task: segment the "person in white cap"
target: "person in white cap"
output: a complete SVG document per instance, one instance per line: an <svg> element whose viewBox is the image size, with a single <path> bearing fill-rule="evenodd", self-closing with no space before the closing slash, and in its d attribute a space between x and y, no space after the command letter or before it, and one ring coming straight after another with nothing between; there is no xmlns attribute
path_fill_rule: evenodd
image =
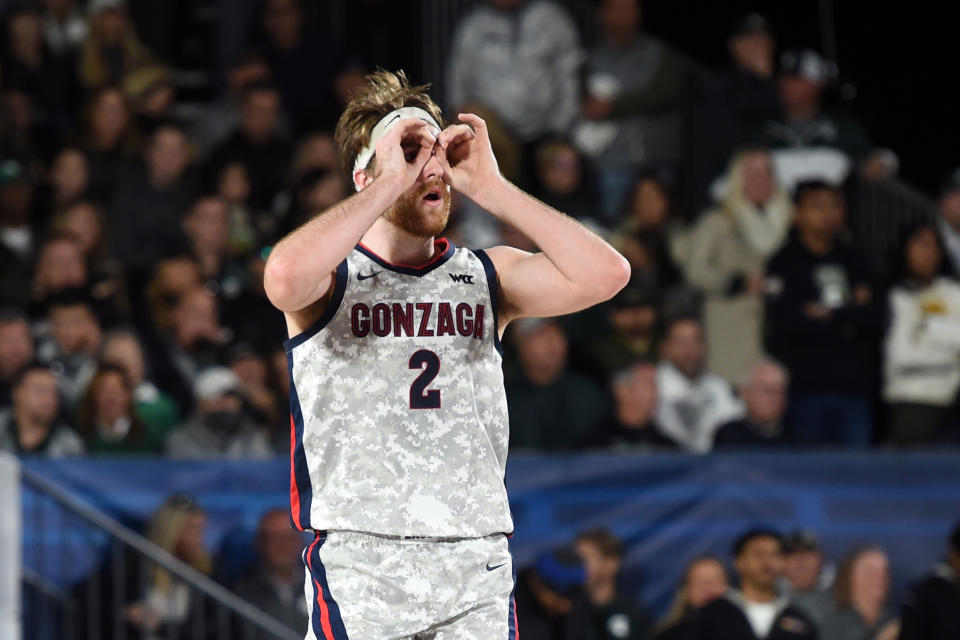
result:
<svg viewBox="0 0 960 640"><path fill-rule="evenodd" d="M180 427L169 434L166 443L167 455L176 458L262 458L272 456L273 452L266 434L251 421L243 410L243 394L240 381L230 368L215 366L201 371L192 387L197 402L193 417Z"/></svg>
<svg viewBox="0 0 960 640"><path fill-rule="evenodd" d="M513 563L506 543L513 526L503 481L508 443L507 407L503 384L500 336L511 319L569 314L612 297L629 280L629 263L604 241L575 221L526 195L500 175L484 121L472 113L459 114L459 123L443 128L440 110L422 87L411 86L403 73L380 72L370 75L342 114L335 133L343 165L358 192L295 230L274 247L266 265L265 288L272 303L284 312L290 338L285 344L291 380L291 513L294 526L317 534L304 554L311 619L307 638L408 638L515 639ZM448 221L451 187L532 239L543 252L534 254L503 246L479 252L457 247L440 235Z"/></svg>

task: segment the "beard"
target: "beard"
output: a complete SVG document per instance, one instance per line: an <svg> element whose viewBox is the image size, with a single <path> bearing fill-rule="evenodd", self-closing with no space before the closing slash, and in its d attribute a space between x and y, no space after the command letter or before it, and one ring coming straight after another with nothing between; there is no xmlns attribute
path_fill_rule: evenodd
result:
<svg viewBox="0 0 960 640"><path fill-rule="evenodd" d="M437 236L445 229L448 222L451 205L451 197L446 184L441 179L432 179L418 188L413 187L403 194L384 214L385 219L411 235L424 238ZM441 204L435 207L430 207L424 204L423 198L435 188L439 188Z"/></svg>

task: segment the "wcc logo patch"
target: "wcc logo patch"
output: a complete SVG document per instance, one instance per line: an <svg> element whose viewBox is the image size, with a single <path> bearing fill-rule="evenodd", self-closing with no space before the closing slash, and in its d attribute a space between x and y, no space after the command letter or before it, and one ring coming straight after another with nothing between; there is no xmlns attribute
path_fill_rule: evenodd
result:
<svg viewBox="0 0 960 640"><path fill-rule="evenodd" d="M452 274L448 274L454 282L458 282L471 285L474 284L474 276L466 274Z"/></svg>

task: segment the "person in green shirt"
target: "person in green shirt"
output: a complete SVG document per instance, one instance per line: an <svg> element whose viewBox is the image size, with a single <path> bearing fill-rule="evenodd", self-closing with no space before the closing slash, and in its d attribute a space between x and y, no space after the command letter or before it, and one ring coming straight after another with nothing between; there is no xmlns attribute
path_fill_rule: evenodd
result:
<svg viewBox="0 0 960 640"><path fill-rule="evenodd" d="M83 397L79 410L78 426L89 454L153 454L161 452L160 441L147 429L137 413L132 386L124 369L116 365L103 364L96 371Z"/></svg>

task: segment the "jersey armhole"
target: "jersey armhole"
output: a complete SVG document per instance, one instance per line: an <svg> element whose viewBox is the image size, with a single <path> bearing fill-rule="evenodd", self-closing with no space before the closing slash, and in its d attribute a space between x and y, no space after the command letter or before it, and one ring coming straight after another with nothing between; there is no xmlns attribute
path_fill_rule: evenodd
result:
<svg viewBox="0 0 960 640"><path fill-rule="evenodd" d="M294 348L313 337L329 323L339 309L343 299L348 278L348 270L347 261L345 258L337 267L333 292L327 305L320 317L309 327L295 336L289 338L282 343L286 352L290 352Z"/></svg>
<svg viewBox="0 0 960 640"><path fill-rule="evenodd" d="M499 331L499 318L500 288L497 273L492 261L484 250L478 250L473 252L480 261L484 268L492 309L494 345L498 353L503 357L503 351Z"/></svg>

